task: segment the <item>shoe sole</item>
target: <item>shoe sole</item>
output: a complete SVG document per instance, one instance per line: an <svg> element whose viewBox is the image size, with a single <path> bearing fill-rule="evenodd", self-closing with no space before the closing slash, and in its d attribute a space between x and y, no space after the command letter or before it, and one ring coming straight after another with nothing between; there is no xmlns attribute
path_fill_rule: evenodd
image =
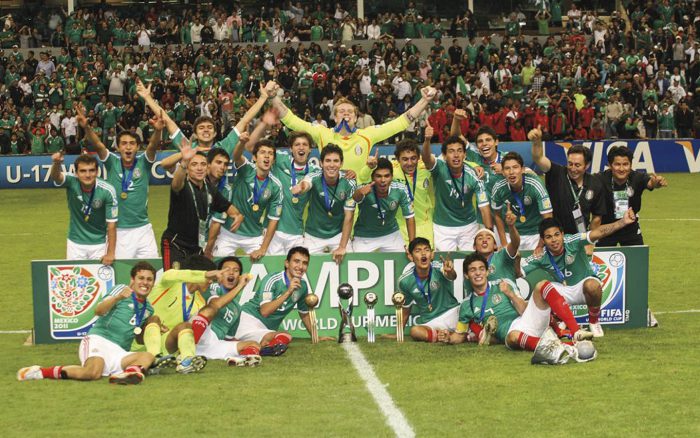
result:
<svg viewBox="0 0 700 438"><path fill-rule="evenodd" d="M490 317L487 321L483 330L479 339L478 346L489 346L491 342L491 338L493 334L497 331L498 327L498 321L494 318Z"/></svg>
<svg viewBox="0 0 700 438"><path fill-rule="evenodd" d="M26 376L31 372L35 370L37 368L31 367L26 367L19 370L18 371L16 375L18 381L36 380L40 380L38 378L36 379L27 379Z"/></svg>
<svg viewBox="0 0 700 438"><path fill-rule="evenodd" d="M245 357L244 366L249 367L255 367L260 365L262 360L260 356L258 355L250 355Z"/></svg>
<svg viewBox="0 0 700 438"><path fill-rule="evenodd" d="M192 360L190 366L175 371L181 374L187 374L197 372L201 370L205 367L207 363L207 359L202 356L195 356Z"/></svg>
<svg viewBox="0 0 700 438"><path fill-rule="evenodd" d="M160 374L160 372L166 369L173 368L177 366L177 361L176 357L172 355L168 355L159 359L156 359L151 367L148 371L148 375L155 375Z"/></svg>
<svg viewBox="0 0 700 438"><path fill-rule="evenodd" d="M109 382L111 384L127 385L138 384L143 381L143 375L135 373L131 373L126 376L122 377L110 377Z"/></svg>
<svg viewBox="0 0 700 438"><path fill-rule="evenodd" d="M286 352L289 347L285 344L277 344L273 346L267 346L262 348L260 356L280 356Z"/></svg>
<svg viewBox="0 0 700 438"><path fill-rule="evenodd" d="M572 339L577 342L587 340L591 340L595 337L593 333L589 331L583 331L579 330Z"/></svg>

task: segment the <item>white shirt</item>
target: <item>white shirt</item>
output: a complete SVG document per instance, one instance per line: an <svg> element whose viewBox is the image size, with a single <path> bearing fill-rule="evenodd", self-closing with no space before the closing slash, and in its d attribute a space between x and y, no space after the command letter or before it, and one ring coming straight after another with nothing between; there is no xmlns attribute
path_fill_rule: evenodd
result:
<svg viewBox="0 0 700 438"><path fill-rule="evenodd" d="M65 116L61 122L61 128L63 129L65 137L73 136L77 135L77 128L78 124L76 119L74 116L69 118Z"/></svg>
<svg viewBox="0 0 700 438"><path fill-rule="evenodd" d="M196 44L201 43L201 31L204 26L201 24L192 24L191 29L190 27L191 39L192 43Z"/></svg>
<svg viewBox="0 0 700 438"><path fill-rule="evenodd" d="M380 26L376 24L371 24L369 25L368 25L366 30L367 34L367 38L371 40L376 40L380 38L381 32Z"/></svg>

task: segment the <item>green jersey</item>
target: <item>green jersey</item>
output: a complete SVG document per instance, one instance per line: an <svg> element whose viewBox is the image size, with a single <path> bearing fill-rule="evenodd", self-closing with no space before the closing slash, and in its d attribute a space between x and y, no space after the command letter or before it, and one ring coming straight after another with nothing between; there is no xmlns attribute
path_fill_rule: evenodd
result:
<svg viewBox="0 0 700 438"><path fill-rule="evenodd" d="M118 204L115 189L106 181L97 178L95 185L91 191L87 192L83 191L77 177L70 173L64 173L64 182L55 186L66 187L67 199L70 216L68 239L76 244L91 245L102 244L106 242L107 222L117 222L118 214Z"/></svg>
<svg viewBox="0 0 700 438"><path fill-rule="evenodd" d="M266 211L268 220L279 220L282 214L283 190L280 181L271 173L263 181L256 176L256 166L247 160L238 168L232 184L222 190L222 195L230 201L246 218L235 234L248 237L262 236L263 232L262 222ZM232 222L226 213L217 213L212 216L212 220L224 224L227 229L232 226Z"/></svg>
<svg viewBox="0 0 700 438"><path fill-rule="evenodd" d="M148 300L140 301L132 291L132 298L118 300L105 315L98 318L87 334L90 335L98 335L118 345L124 350L129 351L135 336L134 330L137 326L141 327L150 316L154 314L154 310ZM123 284L117 284L100 300L102 301L108 298L118 296L123 290L128 289L128 286Z"/></svg>
<svg viewBox="0 0 700 438"><path fill-rule="evenodd" d="M352 197L356 188L356 181L340 177L334 186L326 184L321 170L306 175L305 180L311 184L311 189L307 192L309 199L309 209L305 227L305 233L317 238L329 239L341 233L345 215L345 211L355 211L355 203ZM328 204L326 201L328 196Z"/></svg>
<svg viewBox="0 0 700 438"><path fill-rule="evenodd" d="M513 283L513 290L517 292L516 280L517 276L515 270L515 265L516 257L511 257L506 248L504 248L492 254L488 260L488 278L496 281L504 279ZM472 292L471 284L468 280L463 283L464 297L468 297Z"/></svg>
<svg viewBox="0 0 700 438"><path fill-rule="evenodd" d="M196 291L193 295L187 290L186 283L206 283L205 271L183 270L170 269L164 272L160 279L154 287L151 293L151 300L156 314L161 320L162 324L171 329L181 322L186 322L199 313L200 309L205 306L205 301L201 294Z"/></svg>
<svg viewBox="0 0 700 438"><path fill-rule="evenodd" d="M476 222L476 216L472 200L475 196L478 207L488 206L488 198L483 184L478 178L473 170L468 165L463 164L461 176L454 176L444 160L436 159L433 167L430 171L432 176L435 193L435 208L433 216L433 222L438 225L450 227L459 227Z"/></svg>
<svg viewBox="0 0 700 438"><path fill-rule="evenodd" d="M419 315L416 321L419 324L424 324L459 305L453 293L453 285L452 280L447 279L442 271L443 267L441 262L432 262L428 278L422 279L418 278L415 271L415 265L403 274L399 279L399 288L404 294L406 298L404 306L408 307L414 304L417 306Z"/></svg>
<svg viewBox="0 0 700 438"><path fill-rule="evenodd" d="M496 281L489 281L486 292L482 295L473 293L461 303L458 325L456 331L459 333L467 333L469 322L481 323L487 319L490 315L495 315L498 322L498 328L495 336L502 342L504 342L512 322L520 316L508 297L500 290L499 286L500 280ZM514 290L515 284L508 280L502 280L507 282Z"/></svg>
<svg viewBox="0 0 700 438"><path fill-rule="evenodd" d="M475 163L484 169L484 178L483 182L487 194L490 194L495 183L505 178L500 174L494 172L490 165L492 163L486 161L475 147L471 146L467 150L466 161ZM504 155L509 152L505 151L497 151L497 155L495 163L500 163Z"/></svg>
<svg viewBox="0 0 700 438"><path fill-rule="evenodd" d="M45 141L47 153L53 153L61 151L65 146L65 142L61 136L48 136Z"/></svg>
<svg viewBox="0 0 700 438"><path fill-rule="evenodd" d="M360 237L367 237L374 238L387 236L399 230L396 215L400 206L404 219L414 218L414 214L413 207L406 187L403 183L392 181L389 187L387 195L382 198L377 198L376 189L367 195L358 203L359 209L359 214L354 229L354 235Z"/></svg>
<svg viewBox="0 0 700 438"><path fill-rule="evenodd" d="M40 155L45 153L44 135L31 134L31 141L30 145L31 149L31 155Z"/></svg>
<svg viewBox="0 0 700 438"><path fill-rule="evenodd" d="M219 310L219 311L211 322L210 325L211 330L215 333L218 339L225 340L233 338L239 325L241 309L240 304L234 299ZM228 291L218 283L213 283L203 295L208 304L211 299L225 295Z"/></svg>
<svg viewBox="0 0 700 438"><path fill-rule="evenodd" d="M538 234L538 228L544 214L552 213L552 206L547 192L543 184L537 176L529 174L523 174L523 189L517 193L512 191L506 179L499 181L493 186L491 198L491 206L494 211L500 214L507 200L511 206L518 219L516 222L516 227L520 235L533 235ZM524 216L525 221L521 220Z"/></svg>
<svg viewBox="0 0 700 438"><path fill-rule="evenodd" d="M278 225L277 230L291 235L301 235L303 232L303 215L310 196L309 192L299 195L292 195L290 188L298 183L308 174L319 170L318 166L312 164L307 162L305 166L300 168L293 162L293 157L285 151L277 151L275 161L272 170L272 174L280 181L283 190L282 213Z"/></svg>
<svg viewBox="0 0 700 438"><path fill-rule="evenodd" d="M117 154L110 152L108 156L103 162L107 171L107 180L119 193L119 217L118 228L128 229L143 226L149 224L148 207L149 178L154 162L148 160L146 153L138 153L130 170L123 168L121 157Z"/></svg>
<svg viewBox="0 0 700 438"><path fill-rule="evenodd" d="M292 293L272 314L267 317L263 317L260 313L260 309L261 305L272 301L285 293L288 287L289 279L285 271L272 273L264 277L258 285L256 292L253 298L242 306L242 311L254 317L263 323L269 330L277 330L283 320L291 311L295 306L300 313L307 313L308 309L305 303L305 297L309 293L310 289L305 279L301 281L301 287Z"/></svg>
<svg viewBox="0 0 700 438"><path fill-rule="evenodd" d="M526 275L538 268L545 270L559 282L569 285L575 285L587 278L592 277L596 277L594 273L585 250L586 245L594 243L590 241L589 233L581 233L577 234L566 234L564 238L564 252L557 256L552 255L547 248L539 258L533 254L524 260L523 269Z"/></svg>

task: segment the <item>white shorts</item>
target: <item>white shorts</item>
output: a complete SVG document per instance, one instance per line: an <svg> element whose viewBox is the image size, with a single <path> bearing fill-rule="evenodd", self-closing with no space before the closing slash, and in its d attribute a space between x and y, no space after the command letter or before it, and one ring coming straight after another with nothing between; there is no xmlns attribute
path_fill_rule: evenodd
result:
<svg viewBox="0 0 700 438"><path fill-rule="evenodd" d="M67 239L66 260L99 260L106 254L107 248L107 242L94 245L79 244Z"/></svg>
<svg viewBox="0 0 700 438"><path fill-rule="evenodd" d="M455 331L456 329L459 318L460 306L458 305L453 308L445 312L441 315L421 325L424 326L430 327L436 330L446 330Z"/></svg>
<svg viewBox="0 0 700 438"><path fill-rule="evenodd" d="M241 312L239 324L235 337L240 341L254 341L260 343L265 335L272 333L275 331L269 329L259 320L253 316L245 312Z"/></svg>
<svg viewBox="0 0 700 438"><path fill-rule="evenodd" d="M463 226L455 227L450 227L433 224L434 239L436 251L473 251L474 238L476 234L480 229L478 223L472 223Z"/></svg>
<svg viewBox="0 0 700 438"><path fill-rule="evenodd" d="M310 254L319 254L328 253L333 251L338 248L342 237L342 232L334 236L326 239L313 236L306 234L304 238L304 246L309 250ZM349 251L352 244L346 249Z"/></svg>
<svg viewBox="0 0 700 438"><path fill-rule="evenodd" d="M528 303L526 308L522 315L514 320L509 327L508 332L519 331L531 337L541 337L549 325L551 312L549 308L543 310L538 308L533 299L531 299Z"/></svg>
<svg viewBox="0 0 700 438"><path fill-rule="evenodd" d="M569 305L577 305L586 304L585 296L583 290L583 286L586 280L592 279L600 283L600 280L596 277L587 277L578 283L573 285L565 285L561 283L552 281L551 283L559 293L565 300Z"/></svg>
<svg viewBox="0 0 700 438"><path fill-rule="evenodd" d="M289 250L294 247L303 245L304 241L303 235L293 235L279 231L276 231L271 241L267 251L267 255L282 255L286 256Z"/></svg>
<svg viewBox="0 0 700 438"><path fill-rule="evenodd" d="M89 335L82 338L79 348L79 359L83 367L88 358L95 357L99 357L103 359L105 363L102 372L102 376L109 376L123 371L121 363L124 358L133 353L123 349L117 344L98 335Z"/></svg>
<svg viewBox="0 0 700 438"><path fill-rule="evenodd" d="M534 250L538 245L540 241L540 237L538 233L534 235L520 235L520 243L519 250Z"/></svg>
<svg viewBox="0 0 700 438"><path fill-rule="evenodd" d="M381 237L361 237L355 236L352 242L353 252L401 252L405 252L405 245L406 245L400 232L398 230L388 235Z"/></svg>
<svg viewBox="0 0 700 438"><path fill-rule="evenodd" d="M205 356L207 359L218 360L224 360L233 357L239 356L238 347L238 342L234 341L220 340L217 336L211 329L210 325L204 332L196 345L196 354Z"/></svg>
<svg viewBox="0 0 700 438"><path fill-rule="evenodd" d="M159 258L157 246L152 226L149 222L148 224L134 228L117 228L117 238L115 254L117 259L155 259Z"/></svg>
<svg viewBox="0 0 700 438"><path fill-rule="evenodd" d="M231 232L222 227L217 238L213 252L213 257L223 257L235 255L235 254L238 249L242 249L247 254L248 254L260 248L263 241L263 236L248 237L239 235Z"/></svg>

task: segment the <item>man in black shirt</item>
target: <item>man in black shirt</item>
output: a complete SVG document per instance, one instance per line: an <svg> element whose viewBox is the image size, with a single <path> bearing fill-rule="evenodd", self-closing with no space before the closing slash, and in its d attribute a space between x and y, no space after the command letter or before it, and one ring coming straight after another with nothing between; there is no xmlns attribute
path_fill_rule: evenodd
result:
<svg viewBox="0 0 700 438"><path fill-rule="evenodd" d="M544 154L541 129L537 128L529 132L528 137L532 144L532 153L534 162L545 174L545 184L553 206L553 214L562 225L566 234L574 234L581 233L598 228L606 212L603 187L599 180L586 172L590 166L591 156L590 150L584 146L578 145L569 148L567 152L567 167L552 162Z"/></svg>
<svg viewBox="0 0 700 438"><path fill-rule="evenodd" d="M602 225L614 222L623 215L628 208L632 208L638 218L641 207L641 197L644 190L651 190L668 186L665 178L657 175L643 173L632 170L633 153L627 146L618 146L610 149L607 156L608 164L610 169L595 175L604 187L604 197L606 205L606 211L602 219ZM640 245L644 244L642 233L637 221L600 240L595 244L599 247Z"/></svg>
<svg viewBox="0 0 700 438"><path fill-rule="evenodd" d="M202 249L206 243L208 234L208 225L211 212L226 212L233 220L232 232L237 230L244 218L236 208L224 197L220 194L216 187L207 180L207 157L205 153L196 151L189 147L182 146L181 152L183 157L175 171L171 185L170 202L167 227L162 236L161 243L164 270L170 269L175 262L182 263L187 256L194 254L202 254Z"/></svg>

